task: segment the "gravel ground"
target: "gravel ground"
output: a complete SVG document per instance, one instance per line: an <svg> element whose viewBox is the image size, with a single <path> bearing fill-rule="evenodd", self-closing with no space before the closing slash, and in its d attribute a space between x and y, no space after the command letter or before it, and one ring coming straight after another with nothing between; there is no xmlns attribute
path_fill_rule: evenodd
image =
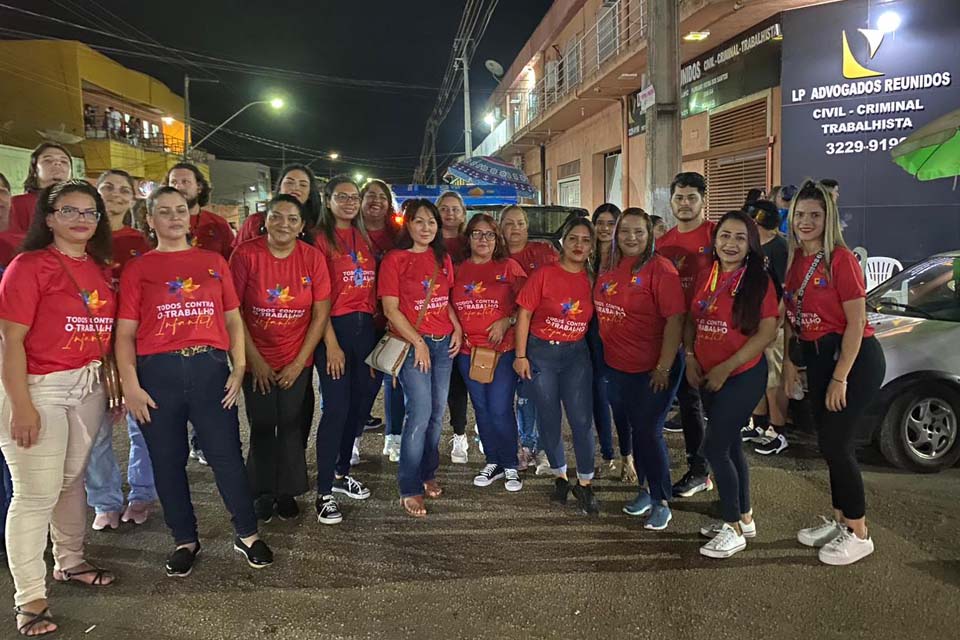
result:
<svg viewBox="0 0 960 640"><path fill-rule="evenodd" d="M960 528L960 468L927 477L900 473L884 465L876 454L864 453L869 516L877 553L857 565L841 569L820 565L814 552L795 543L795 531L829 510L826 474L810 438L797 436L785 454L772 460L751 454L753 500L760 533L747 550L724 562L700 557L698 527L716 515L715 491L673 503L674 519L667 532L651 533L619 510L636 490L607 477L596 481L603 513L593 519L548 503L549 480L526 473L523 491L509 495L499 483L481 490L470 483L482 460L472 445L469 465L450 465L448 434L444 436L439 479L447 491L442 499L429 502L430 515L424 522L405 517L397 503L395 466L381 457L382 431L365 434L362 450L364 462L354 471L374 492L365 502L342 499L345 521L336 527L316 524L312 494L301 498L302 518L293 522L271 521L261 531L278 556L274 567L252 571L232 549L230 524L209 470L191 461L189 469L205 552L188 580L166 579L162 567L172 545L159 514L144 525L88 535L88 557L118 572L117 584L102 590L55 584L49 593L62 638L154 639L317 638L664 638L954 638L960 616L960 546L954 533ZM675 478L681 471L682 437L669 435ZM13 589L9 574L1 575L0 588L11 597ZM125 430L117 429L116 448L125 457ZM0 637L15 637L11 615Z"/></svg>

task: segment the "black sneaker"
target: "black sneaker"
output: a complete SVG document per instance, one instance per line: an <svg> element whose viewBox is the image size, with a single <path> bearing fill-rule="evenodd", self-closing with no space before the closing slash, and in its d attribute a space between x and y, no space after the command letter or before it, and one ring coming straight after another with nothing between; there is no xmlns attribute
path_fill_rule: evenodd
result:
<svg viewBox="0 0 960 640"><path fill-rule="evenodd" d="M673 485L672 492L674 497L690 497L700 492L713 490L713 483L708 475L703 475L695 474L689 470L678 482Z"/></svg>
<svg viewBox="0 0 960 640"><path fill-rule="evenodd" d="M754 450L757 453L763 455L776 455L780 453L788 447L788 442L783 434L779 434L775 437L769 438L765 441L760 443Z"/></svg>
<svg viewBox="0 0 960 640"><path fill-rule="evenodd" d="M254 500L254 509L257 519L265 523L269 523L272 519L274 514L275 502L273 496L260 496Z"/></svg>
<svg viewBox="0 0 960 640"><path fill-rule="evenodd" d="M369 416L364 425L364 431L376 430L383 426L383 421L380 417Z"/></svg>
<svg viewBox="0 0 960 640"><path fill-rule="evenodd" d="M494 481L504 477L505 471L499 464L486 464L483 468L475 477L473 480L473 485L480 487L486 487L491 485Z"/></svg>
<svg viewBox="0 0 960 640"><path fill-rule="evenodd" d="M290 496L279 496L276 501L276 512L279 517L284 520L296 519L300 514L300 510L296 500Z"/></svg>
<svg viewBox="0 0 960 640"><path fill-rule="evenodd" d="M682 425L678 420L674 419L675 420L670 420L665 423L663 428L664 432L671 433L679 433L683 432Z"/></svg>
<svg viewBox="0 0 960 640"><path fill-rule="evenodd" d="M167 577L174 577L183 578L188 577L191 573L195 562L201 551L201 547L198 541L194 550L192 550L187 547L182 547L177 549L168 557L165 568Z"/></svg>
<svg viewBox="0 0 960 640"><path fill-rule="evenodd" d="M249 547L245 545L239 536L234 540L234 549L238 552L244 555L250 567L257 569L263 568L269 566L274 562L273 553L267 545L263 541L259 539L254 542Z"/></svg>
<svg viewBox="0 0 960 640"><path fill-rule="evenodd" d="M549 500L561 504L566 504L569 491L570 491L570 486L568 480L563 478L555 478L554 489Z"/></svg>
<svg viewBox="0 0 960 640"><path fill-rule="evenodd" d="M766 432L762 427L749 425L741 430L741 438L742 442L759 442L766 437Z"/></svg>
<svg viewBox="0 0 960 640"><path fill-rule="evenodd" d="M335 493L341 493L346 495L351 498L359 500L364 500L370 497L371 493L369 489L359 481L349 475L338 478L335 476L331 490Z"/></svg>
<svg viewBox="0 0 960 640"><path fill-rule="evenodd" d="M338 524L342 521L343 517L338 505L334 497L328 494L317 499L316 505L318 516L318 522L323 524L332 525Z"/></svg>
<svg viewBox="0 0 960 640"><path fill-rule="evenodd" d="M571 491L577 500L579 508L587 515L595 515L599 513L599 503L593 491L592 484L586 485L577 484L572 486Z"/></svg>

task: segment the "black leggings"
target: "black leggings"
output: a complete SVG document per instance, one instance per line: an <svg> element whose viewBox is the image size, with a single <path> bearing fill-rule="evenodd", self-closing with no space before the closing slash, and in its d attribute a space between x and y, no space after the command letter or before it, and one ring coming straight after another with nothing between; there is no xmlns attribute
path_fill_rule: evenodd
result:
<svg viewBox="0 0 960 640"><path fill-rule="evenodd" d="M454 366L451 373L448 394L448 408L450 415L450 422L454 432L457 435L464 435L466 431L467 413L467 387L458 367Z"/></svg>
<svg viewBox="0 0 960 640"><path fill-rule="evenodd" d="M885 358L879 342L873 337L863 339L860 350L847 378L846 408L839 412L827 411L825 403L826 394L840 350L842 339L841 334L828 334L817 341L803 341L803 350L807 369L808 397L816 426L820 451L828 465L833 507L841 512L846 519L859 519L865 516L865 499L862 479L855 453L855 439L858 421L871 401L876 397L885 374Z"/></svg>

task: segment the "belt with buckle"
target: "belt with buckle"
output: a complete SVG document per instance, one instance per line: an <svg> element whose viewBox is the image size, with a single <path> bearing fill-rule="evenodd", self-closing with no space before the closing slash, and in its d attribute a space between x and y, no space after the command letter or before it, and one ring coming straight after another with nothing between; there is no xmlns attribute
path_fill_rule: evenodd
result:
<svg viewBox="0 0 960 640"><path fill-rule="evenodd" d="M199 354L214 350L214 348L208 345L196 345L177 350L173 352L184 357L192 357Z"/></svg>
<svg viewBox="0 0 960 640"><path fill-rule="evenodd" d="M447 335L424 334L422 337L425 339L429 339L433 341L438 342L448 337Z"/></svg>

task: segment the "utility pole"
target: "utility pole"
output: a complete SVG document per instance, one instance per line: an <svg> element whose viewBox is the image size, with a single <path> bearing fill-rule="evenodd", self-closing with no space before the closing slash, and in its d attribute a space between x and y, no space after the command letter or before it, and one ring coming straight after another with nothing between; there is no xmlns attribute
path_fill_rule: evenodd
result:
<svg viewBox="0 0 960 640"><path fill-rule="evenodd" d="M219 83L218 79L196 78L192 78L186 73L184 79L184 130L183 153L183 159L188 161L188 155L191 149L192 131L190 97L190 85L191 81L198 82L215 83Z"/></svg>
<svg viewBox="0 0 960 640"><path fill-rule="evenodd" d="M469 159L472 154L472 126L470 96L469 73L470 40L468 39L463 42L462 55L459 59L462 66L463 76L464 110L465 158Z"/></svg>
<svg viewBox="0 0 960 640"><path fill-rule="evenodd" d="M681 137L679 95L679 3L674 1L648 3L649 30L648 35L648 75L652 80L655 93L654 103L647 111L646 154L647 210L663 217L670 227L675 222L670 205L669 185L681 168Z"/></svg>
<svg viewBox="0 0 960 640"><path fill-rule="evenodd" d="M432 169L432 180L431 184L438 184L437 168L436 145L436 128L431 133L431 147Z"/></svg>

